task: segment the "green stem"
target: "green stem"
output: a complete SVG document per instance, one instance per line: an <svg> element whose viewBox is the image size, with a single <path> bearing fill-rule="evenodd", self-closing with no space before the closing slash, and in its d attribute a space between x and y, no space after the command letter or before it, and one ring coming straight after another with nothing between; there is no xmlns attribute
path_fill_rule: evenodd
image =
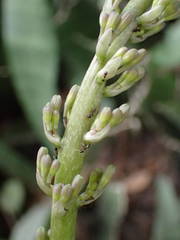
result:
<svg viewBox="0 0 180 240"><path fill-rule="evenodd" d="M86 150L83 146L83 138L84 134L88 131L98 111L102 98L102 93L104 86L103 84L99 84L95 81L96 75L101 68L103 67L99 65L96 57L94 57L90 66L84 78L79 92L76 100L73 107L67 127L64 136L62 140L62 149L58 152L58 157L61 163L61 166L56 176L55 182L58 183L60 182L64 184L70 183L75 176L80 173L82 168L85 156ZM52 208L51 225L51 240L75 240L75 231L77 212L78 211L77 206L73 205L67 212L65 216L58 217L54 214ZM152 2L152 0L131 0L127 5L123 12L129 12L136 17L142 13ZM126 32L122 34L122 40L119 44L119 47L124 46L127 42L135 26L135 24L133 28L131 23L126 31Z"/></svg>

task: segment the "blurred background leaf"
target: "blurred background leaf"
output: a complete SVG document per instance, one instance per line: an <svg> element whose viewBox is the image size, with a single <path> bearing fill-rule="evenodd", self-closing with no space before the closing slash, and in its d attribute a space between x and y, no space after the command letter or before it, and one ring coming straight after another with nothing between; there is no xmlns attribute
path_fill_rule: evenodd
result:
<svg viewBox="0 0 180 240"><path fill-rule="evenodd" d="M176 240L180 239L180 210L179 199L178 199L174 189L173 183L172 183L171 179L165 176L159 176L156 182L156 211L154 224L153 231L153 235L152 240Z"/></svg>
<svg viewBox="0 0 180 240"><path fill-rule="evenodd" d="M52 11L48 1L40 0L34 0L26 2L23 0L5 0L3 3L3 33L9 65L10 71L13 76L13 84L16 90L17 96L19 99L23 109L34 130L41 140L45 137L42 130L41 117L41 111L44 104L48 101L51 96L57 92L56 83L58 70L59 54L58 42L56 37L55 26L52 19Z"/></svg>

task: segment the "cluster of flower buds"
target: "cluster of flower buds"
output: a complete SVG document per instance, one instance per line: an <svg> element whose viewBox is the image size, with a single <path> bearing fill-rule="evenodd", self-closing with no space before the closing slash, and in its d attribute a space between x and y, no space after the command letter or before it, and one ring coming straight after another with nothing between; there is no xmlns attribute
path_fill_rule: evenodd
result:
<svg viewBox="0 0 180 240"><path fill-rule="evenodd" d="M105 188L110 181L115 171L115 167L113 165L109 165L105 171L104 172L100 169L97 169L92 172L89 178L88 184L84 192L80 194L80 195L78 198L78 205L81 206L86 205L96 200L103 192Z"/></svg>
<svg viewBox="0 0 180 240"><path fill-rule="evenodd" d="M48 149L44 147L41 147L38 152L37 157L36 176L37 181L38 185L42 191L46 194L50 196L52 195L52 188L53 182L55 175L58 170L60 166L60 162L57 160L52 160L48 152Z"/></svg>
<svg viewBox="0 0 180 240"><path fill-rule="evenodd" d="M79 194L82 189L84 184L84 180L82 176L78 175L76 175L73 180L71 184L67 184L65 185L60 183L53 186L53 214L57 215L58 216L63 216L65 215L67 211L76 200L76 203L79 196Z"/></svg>
<svg viewBox="0 0 180 240"><path fill-rule="evenodd" d="M119 49L113 56L97 74L96 78L98 83L106 82L107 80L111 79L116 76L129 69L135 67L139 65L144 65L144 63L146 59L147 53L145 49L139 49L141 50L133 49L129 49L125 47L123 47Z"/></svg>
<svg viewBox="0 0 180 240"><path fill-rule="evenodd" d="M117 96L118 95L123 92L127 90L131 87L137 82L143 78L145 74L145 68L142 66L138 66L136 67L131 69L124 72L123 73L118 79L119 80L115 81L116 82L110 85L105 87L104 94L104 96L109 97Z"/></svg>
<svg viewBox="0 0 180 240"><path fill-rule="evenodd" d="M131 41L135 42L139 42L143 41L148 37L160 31L165 26L165 22L168 21L173 20L179 17L180 15L180 2L177 0L154 0L151 9L146 12L143 14L137 19L138 23L137 30L132 35Z"/></svg>
<svg viewBox="0 0 180 240"><path fill-rule="evenodd" d="M51 101L47 103L43 109L43 123L45 134L48 140L55 145L55 146L60 147L60 138L58 133L58 129L60 114L60 109L62 101L60 95L54 95L51 100Z"/></svg>
<svg viewBox="0 0 180 240"><path fill-rule="evenodd" d="M124 104L117 108L112 111L109 107L106 107L102 109L102 110L97 116L89 132L87 132L84 136L84 140L89 143L94 143L98 142L107 136L111 129L116 126L122 123L126 118L128 114L129 110L129 106L128 104Z"/></svg>
<svg viewBox="0 0 180 240"><path fill-rule="evenodd" d="M96 49L96 55L99 61L104 64L110 57L112 57L115 52L119 49L121 45L122 35L121 33L125 31L126 31L127 26L128 28L131 23L134 27L133 17L134 18L129 12L127 14L126 12L121 14L121 11L120 6L121 0L106 0L102 11L100 15L100 34Z"/></svg>
<svg viewBox="0 0 180 240"><path fill-rule="evenodd" d="M38 228L36 232L36 236L35 239L38 240L49 240L49 234L43 226L42 226Z"/></svg>

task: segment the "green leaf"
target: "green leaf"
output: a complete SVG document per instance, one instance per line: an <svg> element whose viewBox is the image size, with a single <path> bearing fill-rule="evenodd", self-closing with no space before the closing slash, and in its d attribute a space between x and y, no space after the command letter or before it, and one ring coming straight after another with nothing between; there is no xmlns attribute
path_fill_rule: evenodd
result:
<svg viewBox="0 0 180 240"><path fill-rule="evenodd" d="M16 92L24 111L25 112L37 135L42 139L44 136L42 129L41 116L42 107L50 98L53 95L57 92L56 85L56 80L58 68L59 55L58 50L58 43L56 37L55 27L53 23L51 8L47 0L33 0L29 1L19 0L3 0L3 27L4 43L6 47L9 65L13 78L13 82Z"/></svg>
<svg viewBox="0 0 180 240"><path fill-rule="evenodd" d="M13 214L12 215L19 213L23 206L25 198L25 189L23 185L19 180L14 179L10 179L6 181L2 187L0 194L0 205L3 210L9 214Z"/></svg>
<svg viewBox="0 0 180 240"><path fill-rule="evenodd" d="M49 215L49 212L50 206L49 202L45 201L46 202L42 202L34 206L25 213L21 218L15 225L12 231L10 238L10 240L33 240L35 239L35 235L37 228L47 223L47 219Z"/></svg>
<svg viewBox="0 0 180 240"><path fill-rule="evenodd" d="M179 240L180 238L180 216L179 205L179 201L176 195L172 181L167 177L163 176L162 176L157 179L156 184L156 211L155 220L153 228L153 235L152 240Z"/></svg>
<svg viewBox="0 0 180 240"><path fill-rule="evenodd" d="M154 48L152 56L154 62L160 66L161 67L166 68L166 67L170 68L175 67L180 64L180 53L179 48L180 30L180 21L178 21L167 29L164 40Z"/></svg>

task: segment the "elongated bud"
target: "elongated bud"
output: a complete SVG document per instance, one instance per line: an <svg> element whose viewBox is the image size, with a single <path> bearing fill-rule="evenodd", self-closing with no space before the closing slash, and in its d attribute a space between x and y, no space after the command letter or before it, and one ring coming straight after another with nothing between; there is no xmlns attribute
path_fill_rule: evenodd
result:
<svg viewBox="0 0 180 240"><path fill-rule="evenodd" d="M117 81L109 86L106 87L104 93L105 96L112 97L118 95L123 92L127 90L132 86L138 81L143 78L145 74L145 70L144 67L138 67L138 68L127 71L124 72Z"/></svg>
<svg viewBox="0 0 180 240"><path fill-rule="evenodd" d="M122 64L122 58L120 57L116 57L118 58L113 58L109 60L103 69L98 72L97 77L97 82L100 83L105 81L116 76L118 69Z"/></svg>
<svg viewBox="0 0 180 240"><path fill-rule="evenodd" d="M54 95L51 100L51 105L53 106L53 110L55 110L59 111L62 103L62 100L60 95Z"/></svg>
<svg viewBox="0 0 180 240"><path fill-rule="evenodd" d="M49 154L48 153L48 149L44 147L42 147L38 150L37 157L37 170L41 171L40 170L41 162L40 164L42 156Z"/></svg>
<svg viewBox="0 0 180 240"><path fill-rule="evenodd" d="M122 1L123 0L114 0L112 8L115 10L117 10L119 6Z"/></svg>
<svg viewBox="0 0 180 240"><path fill-rule="evenodd" d="M84 184L84 178L80 175L76 175L73 180L72 185L73 192L73 196L77 197L80 192L81 191Z"/></svg>
<svg viewBox="0 0 180 240"><path fill-rule="evenodd" d="M47 240L48 238L47 239L47 234L45 228L42 226L38 228L36 234L36 240Z"/></svg>
<svg viewBox="0 0 180 240"><path fill-rule="evenodd" d="M53 130L56 132L58 128L60 116L59 111L55 110L54 109L52 116Z"/></svg>
<svg viewBox="0 0 180 240"><path fill-rule="evenodd" d="M98 190L103 190L107 185L110 181L115 172L115 167L113 165L109 165L102 176L102 177L98 186Z"/></svg>
<svg viewBox="0 0 180 240"><path fill-rule="evenodd" d="M172 1L165 9L163 13L162 13L164 21L168 21L178 18L180 15L180 2L176 1Z"/></svg>
<svg viewBox="0 0 180 240"><path fill-rule="evenodd" d="M97 115L97 120L95 126L96 124L95 129L97 131L99 131L103 129L109 122L112 116L112 113L111 108L107 107L104 107L100 114L99 115L98 117ZM93 125L92 128L93 130Z"/></svg>
<svg viewBox="0 0 180 240"><path fill-rule="evenodd" d="M98 131L94 130L93 129L88 132L84 135L84 140L89 143L95 143L100 141L105 138L108 134L111 128L112 127L108 124L107 126L102 129L103 130L96 132Z"/></svg>
<svg viewBox="0 0 180 240"><path fill-rule="evenodd" d="M122 48L118 49L118 51L114 54L112 58L121 57L125 56L124 55L128 50L128 48L126 47L120 47Z"/></svg>
<svg viewBox="0 0 180 240"><path fill-rule="evenodd" d="M126 52L122 58L123 60L123 64L129 64L130 63L138 57L138 50L134 49L130 49L130 50Z"/></svg>
<svg viewBox="0 0 180 240"><path fill-rule="evenodd" d="M162 5L158 5L154 7L150 10L146 12L138 18L138 22L142 24L143 25L145 25L149 24L154 23L154 21L158 19L161 15L164 9L164 7Z"/></svg>
<svg viewBox="0 0 180 240"><path fill-rule="evenodd" d="M73 190L72 191L72 186L69 184L66 185L62 188L60 201L61 201L62 204L64 204L68 203L71 199Z"/></svg>
<svg viewBox="0 0 180 240"><path fill-rule="evenodd" d="M118 108L113 111L112 113L112 117L110 123L111 127L117 126L118 125L123 122L125 118L126 118L129 111L129 106L128 104L124 104L122 105Z"/></svg>
<svg viewBox="0 0 180 240"><path fill-rule="evenodd" d="M109 16L106 26L106 29L109 29L110 28L114 30L119 22L120 20L120 14L118 12L114 11L112 11Z"/></svg>
<svg viewBox="0 0 180 240"><path fill-rule="evenodd" d="M74 103L80 87L78 85L74 85L70 90L68 94L65 102L64 109L63 117L65 126L66 126L67 122L67 121L69 118L70 113Z"/></svg>
<svg viewBox="0 0 180 240"><path fill-rule="evenodd" d="M96 54L99 60L102 62L104 61L106 57L106 53L111 42L112 38L112 29L110 28L111 29L107 29L102 35L99 40L97 44L96 50Z"/></svg>
<svg viewBox="0 0 180 240"><path fill-rule="evenodd" d="M104 30L109 16L106 12L102 11L99 18L99 22L101 29L103 29Z"/></svg>
<svg viewBox="0 0 180 240"><path fill-rule="evenodd" d="M52 161L50 156L47 154L48 155L44 155L41 160L41 175L43 179L46 179L47 176L51 166Z"/></svg>
<svg viewBox="0 0 180 240"><path fill-rule="evenodd" d="M134 15L133 17L130 13L125 13L121 16L121 20L118 26L117 27L117 33L119 34L124 31L133 20L134 19Z"/></svg>
<svg viewBox="0 0 180 240"><path fill-rule="evenodd" d="M54 202L59 201L61 194L61 193L63 186L60 182L59 184L55 184L53 187L53 200Z"/></svg>
<svg viewBox="0 0 180 240"><path fill-rule="evenodd" d="M49 103L47 103L43 109L43 122L47 130L48 131L52 131L53 127L52 122L52 115L53 109L51 104Z"/></svg>
<svg viewBox="0 0 180 240"><path fill-rule="evenodd" d="M52 164L47 177L47 183L50 184L52 183L52 181L54 178L60 166L60 164L59 160L54 160L52 163Z"/></svg>

